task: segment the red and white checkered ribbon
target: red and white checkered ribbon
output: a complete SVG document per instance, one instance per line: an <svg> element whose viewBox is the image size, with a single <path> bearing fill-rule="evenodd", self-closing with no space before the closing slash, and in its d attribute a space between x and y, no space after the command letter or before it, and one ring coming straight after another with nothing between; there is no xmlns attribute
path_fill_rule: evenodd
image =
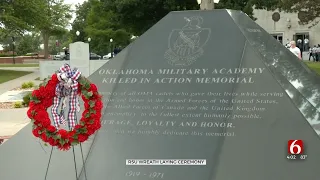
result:
<svg viewBox="0 0 320 180"><path fill-rule="evenodd" d="M58 110L61 100L66 98L69 97L69 104L68 121L68 125L70 129L74 128L77 120L76 111L80 111L80 108L78 96L77 91L78 93L78 83L77 81L81 74L81 72L76 68L75 67L72 71L68 64L64 64L60 69L58 73L57 74L58 80L61 82L57 84L55 94L57 95L54 97L53 106L51 112L53 117L54 125L58 129L61 124L65 124L65 120L63 110L61 114L59 114ZM63 109L66 107L65 102L62 103Z"/></svg>

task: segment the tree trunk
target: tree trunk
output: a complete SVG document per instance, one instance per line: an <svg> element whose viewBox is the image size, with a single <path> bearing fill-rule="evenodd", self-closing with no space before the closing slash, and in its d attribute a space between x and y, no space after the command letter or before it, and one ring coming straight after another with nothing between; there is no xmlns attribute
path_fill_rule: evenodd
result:
<svg viewBox="0 0 320 180"><path fill-rule="evenodd" d="M47 32L43 32L43 34L42 32L43 36L44 50L44 59L48 59L49 57L49 36Z"/></svg>

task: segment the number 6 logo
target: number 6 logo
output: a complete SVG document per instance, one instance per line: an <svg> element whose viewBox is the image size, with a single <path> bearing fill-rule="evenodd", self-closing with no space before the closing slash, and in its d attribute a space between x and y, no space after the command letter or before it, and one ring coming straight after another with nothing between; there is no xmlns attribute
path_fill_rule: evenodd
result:
<svg viewBox="0 0 320 180"><path fill-rule="evenodd" d="M303 154L304 150L304 145L302 140L289 140L288 143L288 154L292 155L293 154L297 155L302 154Z"/></svg>

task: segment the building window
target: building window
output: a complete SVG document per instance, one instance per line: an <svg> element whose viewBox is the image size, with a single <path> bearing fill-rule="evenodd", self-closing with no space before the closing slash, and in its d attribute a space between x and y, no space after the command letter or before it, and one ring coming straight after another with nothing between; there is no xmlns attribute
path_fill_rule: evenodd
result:
<svg viewBox="0 0 320 180"><path fill-rule="evenodd" d="M281 33L277 33L279 34L271 34L274 38L282 44L283 44L283 34Z"/></svg>

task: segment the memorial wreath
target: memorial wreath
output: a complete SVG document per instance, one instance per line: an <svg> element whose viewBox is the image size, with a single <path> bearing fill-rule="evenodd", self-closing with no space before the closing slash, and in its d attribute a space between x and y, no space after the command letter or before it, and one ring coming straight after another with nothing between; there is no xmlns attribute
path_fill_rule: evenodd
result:
<svg viewBox="0 0 320 180"><path fill-rule="evenodd" d="M82 76L80 71L74 67L73 71L67 63L59 69L60 70L42 83L39 88L33 91L31 97L29 105L29 109L27 113L33 124L33 128L32 132L34 136L51 145L57 147L61 150L69 150L71 146L73 146L86 141L94 133L101 128L101 112L103 105L101 97L95 84L91 83L89 80ZM82 116L78 124L77 120L76 111L80 111L79 99L78 98L79 94L81 96L84 102L84 111L82 112ZM67 121L64 117L64 110L66 107L66 99L69 98L69 109ZM52 106L51 112L54 124L52 126L47 109ZM68 121L69 131L62 128L62 124L66 125ZM62 103L60 112L57 111L61 101Z"/></svg>

